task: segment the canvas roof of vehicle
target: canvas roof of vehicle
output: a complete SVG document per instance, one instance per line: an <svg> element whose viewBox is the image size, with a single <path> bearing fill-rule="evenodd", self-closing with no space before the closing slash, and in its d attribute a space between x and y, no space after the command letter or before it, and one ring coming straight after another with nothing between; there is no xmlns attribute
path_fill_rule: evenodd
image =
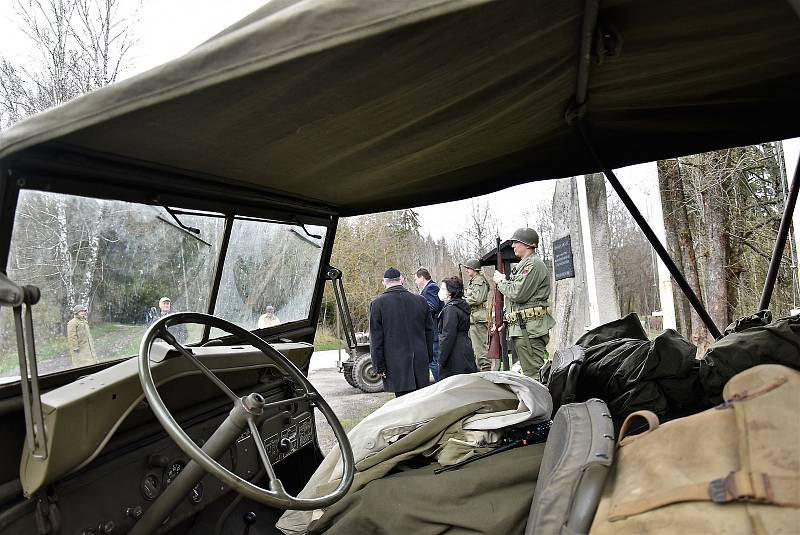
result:
<svg viewBox="0 0 800 535"><path fill-rule="evenodd" d="M16 125L0 137L0 164L32 168L72 152L102 161L131 162L250 191L321 206L343 216L416 206L434 199L442 202L484 194L524 182L599 171L565 114L575 93L584 2L573 0L406 0L402 2L365 2L357 0L273 1L179 59L94 92ZM614 49L591 64L585 124L595 147L611 167L800 135L800 16L785 0L678 0L604 1L600 10L600 34L613 36Z"/></svg>

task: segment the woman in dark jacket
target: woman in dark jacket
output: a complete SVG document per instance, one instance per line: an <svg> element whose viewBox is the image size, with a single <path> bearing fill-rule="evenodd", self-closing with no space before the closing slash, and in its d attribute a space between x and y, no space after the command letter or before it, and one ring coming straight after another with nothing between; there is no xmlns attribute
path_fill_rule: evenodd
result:
<svg viewBox="0 0 800 535"><path fill-rule="evenodd" d="M439 297L445 304L438 316L439 338L439 371L441 379L457 374L477 372L473 348L468 334L470 323L470 307L463 298L463 284L457 277L450 277L443 280L440 286Z"/></svg>

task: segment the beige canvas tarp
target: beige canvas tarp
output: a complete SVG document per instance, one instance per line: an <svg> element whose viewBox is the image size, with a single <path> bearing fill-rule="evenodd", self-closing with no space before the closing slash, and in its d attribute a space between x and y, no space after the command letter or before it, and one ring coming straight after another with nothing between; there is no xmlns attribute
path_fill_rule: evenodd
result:
<svg viewBox="0 0 800 535"><path fill-rule="evenodd" d="M48 147L111 158L245 186L263 192L324 205L345 216L478 195L531 180L561 177L598 170L563 116L575 92L583 2L574 0L302 0L274 1L181 58L30 119L1 134L0 157L5 165L36 165ZM591 67L587 121L588 131L609 165L617 166L706 150L800 135L800 17L786 0L641 0L601 2L600 21L622 38L619 54Z"/></svg>

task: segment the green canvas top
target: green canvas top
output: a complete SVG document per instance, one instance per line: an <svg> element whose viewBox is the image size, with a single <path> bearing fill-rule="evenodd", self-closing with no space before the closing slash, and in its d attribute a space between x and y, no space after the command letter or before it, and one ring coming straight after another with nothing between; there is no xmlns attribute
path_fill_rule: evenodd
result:
<svg viewBox="0 0 800 535"><path fill-rule="evenodd" d="M572 0L275 0L179 59L94 92L16 125L0 137L0 158L12 166L17 157L37 158L43 148L92 154L197 175L327 207L345 216L469 197L525 182L598 171L564 114L575 93L583 2ZM685 154L800 135L800 17L787 0L620 0L602 2L599 19L623 38L619 54L591 65L586 126L601 155L614 167Z"/></svg>

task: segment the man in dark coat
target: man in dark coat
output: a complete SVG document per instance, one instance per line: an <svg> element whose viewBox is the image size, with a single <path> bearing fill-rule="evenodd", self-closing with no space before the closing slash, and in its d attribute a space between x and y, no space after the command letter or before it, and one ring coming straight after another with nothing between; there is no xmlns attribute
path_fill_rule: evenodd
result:
<svg viewBox="0 0 800 535"><path fill-rule="evenodd" d="M427 386L429 382L429 363L432 358L433 326L432 317L426 301L423 297L413 294L403 287L400 271L395 268L388 268L384 274L383 284L386 290L371 303L369 327L370 335L370 350L373 366L383 379L385 391L395 392L397 397Z"/></svg>
<svg viewBox="0 0 800 535"><path fill-rule="evenodd" d="M438 381L440 377L438 366L439 354L439 335L437 323L437 318L442 308L443 304L438 295L440 288L435 282L431 280L431 274L426 268L422 267L415 272L415 283L419 290L421 296L425 298L429 308L433 324L433 338L432 357L429 367L435 381Z"/></svg>

